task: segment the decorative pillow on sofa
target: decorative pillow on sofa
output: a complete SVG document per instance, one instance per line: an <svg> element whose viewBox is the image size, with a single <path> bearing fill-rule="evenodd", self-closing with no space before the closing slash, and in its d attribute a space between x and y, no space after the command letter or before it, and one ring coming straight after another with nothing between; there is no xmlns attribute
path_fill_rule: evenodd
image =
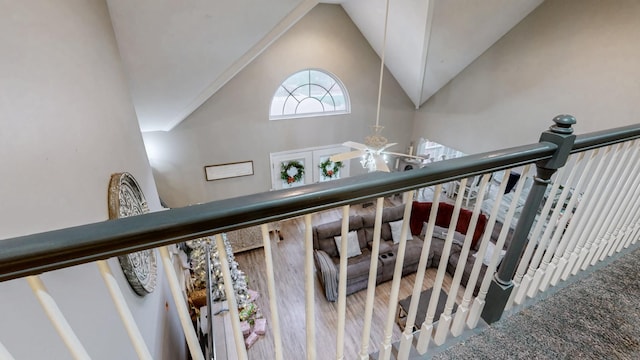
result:
<svg viewBox="0 0 640 360"><path fill-rule="evenodd" d="M448 234L448 228L442 227L434 224L434 228L432 237L441 239L445 241ZM466 235L456 231L454 231L453 242L463 247ZM423 232L422 236L424 237L428 225L425 221L424 225Z"/></svg>
<svg viewBox="0 0 640 360"><path fill-rule="evenodd" d="M403 220L397 220L399 221L389 222L389 223L391 230L393 242L394 244L398 244L400 242L401 238L401 233L403 222ZM412 235L410 231L407 231L407 236L406 240L411 240L413 239Z"/></svg>
<svg viewBox="0 0 640 360"><path fill-rule="evenodd" d="M491 242L489 242L486 249L485 254L483 258L483 264L489 266L491 259L496 248L495 244ZM500 264L502 260L506 253L506 250L501 250L500 253L496 267ZM476 253L472 255L476 258L477 254L478 253Z"/></svg>
<svg viewBox="0 0 640 360"><path fill-rule="evenodd" d="M348 241L347 248L347 256L348 258L360 255L362 254L358 240L357 232L355 231L348 232L347 243ZM338 251L339 256L341 249L341 244L342 236L335 236L334 238Z"/></svg>

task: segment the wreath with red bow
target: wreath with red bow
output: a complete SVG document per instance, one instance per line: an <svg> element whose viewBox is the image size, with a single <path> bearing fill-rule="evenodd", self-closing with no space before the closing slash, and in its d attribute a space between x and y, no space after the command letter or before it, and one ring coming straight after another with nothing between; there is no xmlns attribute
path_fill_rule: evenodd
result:
<svg viewBox="0 0 640 360"><path fill-rule="evenodd" d="M305 172L304 165L299 162L294 160L287 163L281 163L281 179L287 182L287 184L291 184L297 182L301 180ZM293 176L289 175L289 170L296 167L296 172Z"/></svg>
<svg viewBox="0 0 640 360"><path fill-rule="evenodd" d="M319 164L319 168L321 169L322 175L326 178L330 178L337 177L339 170L344 166L342 162L341 161L333 162L328 157L325 161Z"/></svg>

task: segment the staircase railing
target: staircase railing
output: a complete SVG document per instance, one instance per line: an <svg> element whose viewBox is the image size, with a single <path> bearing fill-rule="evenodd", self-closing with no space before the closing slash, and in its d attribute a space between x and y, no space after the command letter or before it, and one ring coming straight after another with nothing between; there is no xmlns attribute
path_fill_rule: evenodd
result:
<svg viewBox="0 0 640 360"><path fill-rule="evenodd" d="M464 194L453 195L454 209L424 321L415 335L412 330L434 230L433 222L428 223L404 332L398 339L393 337L406 241L400 240L382 340L370 347L372 321L376 267L380 243L381 216L376 216L372 258L359 357L365 360L374 349L380 358L408 358L413 348L423 355L431 344L442 345L448 337L459 336L465 329L476 328L482 316L489 323L498 320L503 313L596 263L636 243L640 226L640 176L639 155L640 124L576 136L571 135L572 117L560 115L538 143L432 163L420 169L403 172L376 173L164 211L13 238L0 240L0 281L32 276L46 272L141 250L160 247L206 236L214 236L221 245L220 233L255 225L262 225L272 329L275 333L274 358L284 359L271 246L266 223L304 216L305 226L306 352L309 359L317 358L314 328L315 295L311 214L340 207L346 219L351 205L375 199L377 215L382 213L384 197L402 192L410 200L418 189L433 187L432 204L443 201L443 185L456 180L463 189L469 176L482 176L469 226L473 229L482 211L488 216L487 226L477 249L471 249L471 237L468 233L463 244L455 244L453 237ZM347 261L341 258L339 271L338 322L335 358L345 358L344 339L347 299L345 288ZM433 317L450 263L455 265L444 311L438 320ZM513 193L504 194L511 172L520 176ZM237 336L236 348L240 358L246 357L242 336ZM454 314L452 309L457 292L464 289L464 297ZM504 260L500 264L500 250L510 241ZM199 347L191 346L192 356L202 358ZM411 217L411 201L406 201L405 218ZM504 180L497 186L491 185L499 172ZM431 206L430 220L437 217L437 206ZM409 231L409 222L404 222L402 239ZM224 246L218 246L221 258L225 258ZM459 255L456 263L450 256L453 250ZM229 269L222 267L225 278L230 279ZM529 173L534 164L538 168L536 176ZM78 350L76 358L86 358L82 350ZM500 230L493 234L496 223L503 224ZM343 238L347 237L348 223L343 228ZM8 352L0 343L0 355ZM489 247L498 249L488 257ZM463 273L468 261L470 274ZM174 298L182 296L176 288ZM184 320L185 333L190 325Z"/></svg>

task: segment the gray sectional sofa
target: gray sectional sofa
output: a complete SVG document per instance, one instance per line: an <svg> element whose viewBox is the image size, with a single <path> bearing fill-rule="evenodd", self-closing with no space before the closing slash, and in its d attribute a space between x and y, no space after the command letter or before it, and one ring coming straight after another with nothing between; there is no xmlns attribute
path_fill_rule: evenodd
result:
<svg viewBox="0 0 640 360"><path fill-rule="evenodd" d="M341 220L314 226L312 230L313 237L314 257L317 274L323 286L327 300L337 301L337 287L340 256L334 237L341 235ZM373 241L374 214L349 216L349 231L356 231L361 254L347 258L347 294L351 294L363 289L367 288ZM403 219L404 205L383 209L381 236L376 285L392 279L399 245L393 242L390 223ZM407 243L403 266L403 275L411 274L417 270L424 241L423 224L428 219L431 203L414 202L410 221L411 239ZM436 228L432 238L427 267L437 267L444 247L444 232L449 224L453 208L451 204L440 203L436 223ZM462 208L456 228L456 233L448 262L447 270L452 276L455 271L472 212ZM481 215L474 231L472 252L476 251L488 220L485 215ZM475 259L471 254L467 259L461 285L467 284ZM486 270L486 266L482 265L481 277ZM476 292L479 285L476 283Z"/></svg>

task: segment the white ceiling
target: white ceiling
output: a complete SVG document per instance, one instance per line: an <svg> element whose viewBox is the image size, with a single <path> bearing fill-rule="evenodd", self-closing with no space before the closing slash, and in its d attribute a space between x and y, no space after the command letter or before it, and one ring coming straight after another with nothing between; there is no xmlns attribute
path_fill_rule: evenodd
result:
<svg viewBox="0 0 640 360"><path fill-rule="evenodd" d="M142 131L168 131L183 120L317 4L317 1L303 0L192 0L188 1L156 0L107 0L121 56L129 79L132 98ZM385 63L417 108L540 4L544 0L390 0ZM341 4L377 53L381 55L386 0L330 0L322 2Z"/></svg>

